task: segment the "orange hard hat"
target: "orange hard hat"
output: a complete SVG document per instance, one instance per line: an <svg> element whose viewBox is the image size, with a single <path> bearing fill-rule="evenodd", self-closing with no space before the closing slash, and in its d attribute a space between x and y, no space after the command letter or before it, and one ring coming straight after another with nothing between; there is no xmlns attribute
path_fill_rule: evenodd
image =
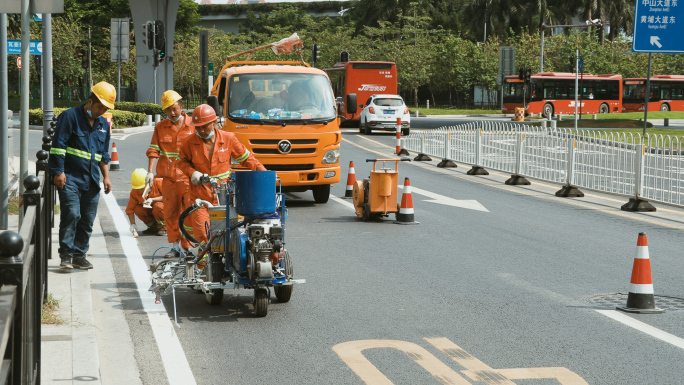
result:
<svg viewBox="0 0 684 385"><path fill-rule="evenodd" d="M201 104L193 110L192 115L192 121L188 124L191 126L202 126L217 120L216 114L214 110L210 105L206 104Z"/></svg>

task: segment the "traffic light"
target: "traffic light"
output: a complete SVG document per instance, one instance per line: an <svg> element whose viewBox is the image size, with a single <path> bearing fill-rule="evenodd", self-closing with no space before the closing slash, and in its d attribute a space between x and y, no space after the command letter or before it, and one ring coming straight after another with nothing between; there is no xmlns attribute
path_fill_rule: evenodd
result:
<svg viewBox="0 0 684 385"><path fill-rule="evenodd" d="M531 68L527 68L525 72L525 83L529 83L531 80Z"/></svg>
<svg viewBox="0 0 684 385"><path fill-rule="evenodd" d="M150 50L154 50L155 27L155 23L151 21L147 21L146 23L142 25L143 29L142 33L143 39L143 44Z"/></svg>
<svg viewBox="0 0 684 385"><path fill-rule="evenodd" d="M40 55L35 55L33 56L34 62L34 64L36 68L36 70L40 77L41 69L41 62L42 56Z"/></svg>
<svg viewBox="0 0 684 385"><path fill-rule="evenodd" d="M82 52L82 67L83 69L87 69L89 66L88 50L86 49L85 48Z"/></svg>
<svg viewBox="0 0 684 385"><path fill-rule="evenodd" d="M575 67L576 63L575 60L575 56L573 55L568 57L570 64L570 72L573 73L575 72Z"/></svg>
<svg viewBox="0 0 684 385"><path fill-rule="evenodd" d="M155 49L158 50L159 61L163 60L165 56L165 31L163 22L160 20L156 20L154 23L154 27L155 31L154 35L155 43Z"/></svg>
<svg viewBox="0 0 684 385"><path fill-rule="evenodd" d="M312 62L314 63L318 60L320 59L320 46L316 44L314 44L312 50Z"/></svg>
<svg viewBox="0 0 684 385"><path fill-rule="evenodd" d="M519 68L518 79L522 81L524 80L524 68Z"/></svg>

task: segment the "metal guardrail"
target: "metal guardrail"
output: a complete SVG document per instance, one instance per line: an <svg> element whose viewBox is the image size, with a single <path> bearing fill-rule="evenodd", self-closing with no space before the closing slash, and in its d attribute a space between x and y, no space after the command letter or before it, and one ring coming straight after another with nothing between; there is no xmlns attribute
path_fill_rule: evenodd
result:
<svg viewBox="0 0 684 385"><path fill-rule="evenodd" d="M579 187L591 190L630 197L630 201L651 201L684 207L684 139L661 135L619 134L600 131L547 128L545 122L540 128L517 123L477 122L441 128L427 132L413 132L403 140L403 149L470 165L480 169L488 168L511 173L516 180L530 178L561 184L566 188Z"/></svg>
<svg viewBox="0 0 684 385"><path fill-rule="evenodd" d="M53 128L50 135L43 138L43 149L37 153L36 169L38 176L29 175L24 180L25 191L23 195L24 218L18 233L13 231L0 232L0 328L2 332L0 340L0 352L4 358L0 364L0 384L22 385L27 384L39 384L41 372L41 315L43 302L47 297L47 261L52 251L52 228L54 224L55 187L49 180L48 156Z"/></svg>

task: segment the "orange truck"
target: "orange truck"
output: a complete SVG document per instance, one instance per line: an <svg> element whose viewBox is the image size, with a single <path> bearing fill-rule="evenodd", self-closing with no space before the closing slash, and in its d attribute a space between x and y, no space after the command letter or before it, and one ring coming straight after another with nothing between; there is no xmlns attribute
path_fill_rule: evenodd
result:
<svg viewBox="0 0 684 385"><path fill-rule="evenodd" d="M234 133L238 138L268 170L276 171L284 192L297 192L312 191L315 202L324 203L329 200L331 185L340 181L340 145L341 141L340 122L330 80L324 71L312 67L304 61L250 61L252 55L259 50L271 48L275 54L296 52L304 47L301 39L296 34L277 42L229 56L212 88L208 102L223 119L223 129ZM356 95L348 95L348 104L356 106ZM233 60L244 55L249 55L245 60ZM239 164L235 163L234 169L240 169Z"/></svg>

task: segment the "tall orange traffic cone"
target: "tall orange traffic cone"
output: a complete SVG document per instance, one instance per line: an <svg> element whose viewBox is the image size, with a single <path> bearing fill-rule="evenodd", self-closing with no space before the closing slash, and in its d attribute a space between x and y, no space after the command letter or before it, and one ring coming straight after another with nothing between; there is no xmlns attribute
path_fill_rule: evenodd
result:
<svg viewBox="0 0 684 385"><path fill-rule="evenodd" d="M115 143L112 143L112 147L111 160L109 164L109 169L110 171L114 171L121 170L120 168L118 154L117 148Z"/></svg>
<svg viewBox="0 0 684 385"><path fill-rule="evenodd" d="M405 178L402 196L401 204L399 210L396 214L396 219L395 223L402 224L419 224L414 219L414 211L412 199L411 189L410 182L409 178Z"/></svg>
<svg viewBox="0 0 684 385"><path fill-rule="evenodd" d="M353 161L350 161L348 176L346 187L345 196L345 198L352 198L353 196L353 187L356 182L355 174L355 170Z"/></svg>
<svg viewBox="0 0 684 385"><path fill-rule="evenodd" d="M642 232L638 235L637 252L634 261L629 292L626 307L617 307L618 310L633 313L641 313L645 314L662 313L664 310L656 308L654 294L647 238L646 234Z"/></svg>

